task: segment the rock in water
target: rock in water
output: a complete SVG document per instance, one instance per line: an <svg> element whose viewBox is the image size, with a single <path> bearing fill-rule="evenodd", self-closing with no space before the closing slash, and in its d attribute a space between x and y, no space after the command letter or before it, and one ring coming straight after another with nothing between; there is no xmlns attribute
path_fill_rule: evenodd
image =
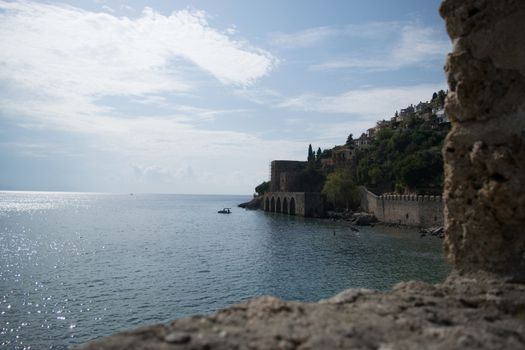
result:
<svg viewBox="0 0 525 350"><path fill-rule="evenodd" d="M262 204L262 197L260 196L252 199L251 201L239 204L238 207L249 209L253 210L260 209Z"/></svg>

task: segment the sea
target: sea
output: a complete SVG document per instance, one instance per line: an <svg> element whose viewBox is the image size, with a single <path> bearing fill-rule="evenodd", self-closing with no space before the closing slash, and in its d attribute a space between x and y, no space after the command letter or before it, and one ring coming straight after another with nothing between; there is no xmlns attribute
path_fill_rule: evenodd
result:
<svg viewBox="0 0 525 350"><path fill-rule="evenodd" d="M63 349L120 331L145 325L165 322L190 315L207 314L257 296L272 295L283 299L311 302L330 297L347 288L358 287L386 290L401 281L416 280L434 283L444 280L449 270L442 253L442 240L435 237L420 237L416 229L398 228L379 225L352 230L348 223L275 214L238 208L237 204L249 200L250 196L210 195L58 193L45 192L0 192L0 347L8 349ZM231 207L232 214L217 214L223 207Z"/></svg>

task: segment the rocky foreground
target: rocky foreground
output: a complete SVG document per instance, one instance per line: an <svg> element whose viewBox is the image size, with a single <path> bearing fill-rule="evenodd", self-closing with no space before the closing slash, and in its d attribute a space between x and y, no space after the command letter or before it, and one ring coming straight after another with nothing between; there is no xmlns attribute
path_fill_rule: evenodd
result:
<svg viewBox="0 0 525 350"><path fill-rule="evenodd" d="M389 292L381 292L364 289L349 289L332 298L315 303L287 302L274 297L260 297L218 312L210 316L198 316L177 320L165 325L156 325L117 334L90 343L78 348L83 350L108 349L361 349L525 349L525 286L485 277L470 278L460 277L450 277L445 283L436 285L414 282L404 282L397 285Z"/></svg>

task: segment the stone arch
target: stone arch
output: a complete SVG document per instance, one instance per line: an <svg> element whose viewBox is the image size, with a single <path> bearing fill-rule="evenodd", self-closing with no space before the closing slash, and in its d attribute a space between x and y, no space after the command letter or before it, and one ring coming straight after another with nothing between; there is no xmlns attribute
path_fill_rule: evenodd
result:
<svg viewBox="0 0 525 350"><path fill-rule="evenodd" d="M288 214L289 210L288 203L288 199L285 197L284 197L282 205L282 211L284 214Z"/></svg>
<svg viewBox="0 0 525 350"><path fill-rule="evenodd" d="M275 212L275 199L276 198L272 197L270 203L270 212Z"/></svg>
<svg viewBox="0 0 525 350"><path fill-rule="evenodd" d="M276 206L276 210L275 210L277 213L281 213L282 211L281 198L279 197L277 197Z"/></svg>
<svg viewBox="0 0 525 350"><path fill-rule="evenodd" d="M268 212L269 210L270 212L270 202L269 197L266 197L265 199L264 210Z"/></svg>
<svg viewBox="0 0 525 350"><path fill-rule="evenodd" d="M291 215L295 215L296 211L296 206L294 197L293 196L290 200L289 207L289 214Z"/></svg>

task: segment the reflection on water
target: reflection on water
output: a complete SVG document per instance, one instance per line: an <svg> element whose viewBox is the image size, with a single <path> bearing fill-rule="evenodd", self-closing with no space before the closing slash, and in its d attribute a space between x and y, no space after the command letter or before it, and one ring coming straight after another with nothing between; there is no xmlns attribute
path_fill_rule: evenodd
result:
<svg viewBox="0 0 525 350"><path fill-rule="evenodd" d="M441 241L431 238L420 239L416 231L381 227L360 228L360 232L353 232L342 223L271 214L234 208L232 215L217 215L217 209L234 206L247 198L240 196L127 195L59 193L0 192L0 344L7 348L38 348L51 347L62 348L130 327L159 322L198 313L208 313L254 296L271 294L286 299L312 301L327 297L349 287L385 289L402 280L413 279L435 282L442 280L448 272L441 253Z"/></svg>

